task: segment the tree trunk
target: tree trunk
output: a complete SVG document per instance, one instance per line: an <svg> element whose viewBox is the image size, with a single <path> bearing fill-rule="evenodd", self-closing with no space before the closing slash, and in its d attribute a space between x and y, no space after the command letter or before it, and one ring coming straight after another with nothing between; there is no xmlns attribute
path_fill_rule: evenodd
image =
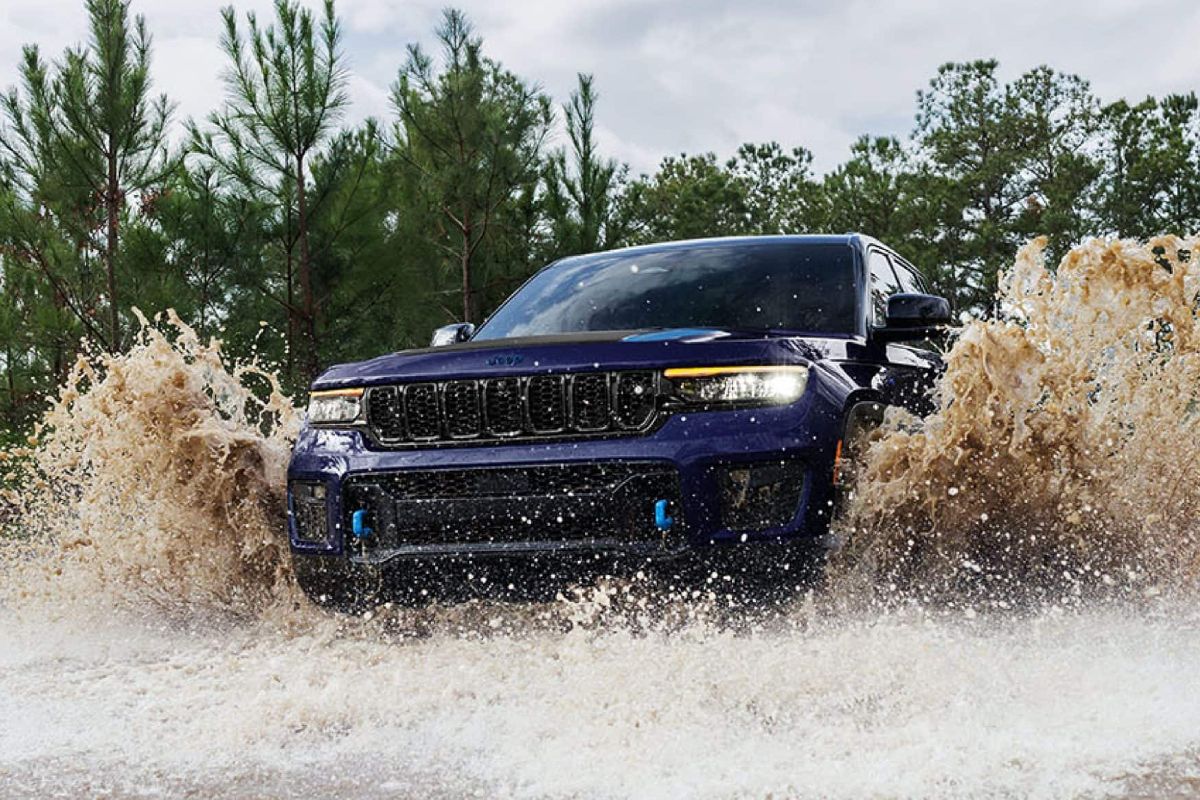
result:
<svg viewBox="0 0 1200 800"><path fill-rule="evenodd" d="M293 262L294 242L288 241L286 245L285 258L285 287L286 307L285 312L286 320L285 343L286 354L285 359L285 372L289 380L295 381L296 321L294 291L294 271Z"/></svg>
<svg viewBox="0 0 1200 800"><path fill-rule="evenodd" d="M471 273L471 231L470 212L468 208L464 215L462 227L461 274L461 284L463 315L462 321L468 323L473 322L473 305Z"/></svg>
<svg viewBox="0 0 1200 800"><path fill-rule="evenodd" d="M315 306L309 249L306 186L302 153L296 155L297 200L298 218L298 234L300 250L300 277L302 297L304 354L302 363L306 373L305 377L310 380L316 377L318 363L315 315Z"/></svg>
<svg viewBox="0 0 1200 800"><path fill-rule="evenodd" d="M106 228L105 264L110 316L109 323L109 340L110 351L115 352L120 351L120 325L116 275L116 260L118 244L120 200L115 149L117 145L110 134L108 145L109 151L107 157L107 183L105 189L105 199L107 223Z"/></svg>
<svg viewBox="0 0 1200 800"><path fill-rule="evenodd" d="M10 428L16 429L18 417L18 398L15 379L14 360L11 343L6 346L6 380L10 400L9 419Z"/></svg>

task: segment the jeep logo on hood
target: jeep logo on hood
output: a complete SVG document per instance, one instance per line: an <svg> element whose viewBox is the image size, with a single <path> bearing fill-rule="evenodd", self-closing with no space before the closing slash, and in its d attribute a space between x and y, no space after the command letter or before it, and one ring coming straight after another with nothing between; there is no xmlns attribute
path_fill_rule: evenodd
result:
<svg viewBox="0 0 1200 800"><path fill-rule="evenodd" d="M520 364L524 359L523 355L515 354L500 354L489 357L486 362L487 366L515 366Z"/></svg>

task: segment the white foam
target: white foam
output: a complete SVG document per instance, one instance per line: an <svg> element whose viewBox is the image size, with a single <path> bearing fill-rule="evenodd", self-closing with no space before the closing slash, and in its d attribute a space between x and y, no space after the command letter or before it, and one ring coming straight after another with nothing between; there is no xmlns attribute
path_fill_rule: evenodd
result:
<svg viewBox="0 0 1200 800"><path fill-rule="evenodd" d="M1194 610L1174 608L1148 617L1144 610L1090 610L971 620L920 615L827 619L747 635L697 628L638 636L622 628L493 635L436 633L428 638L406 639L336 631L328 622L288 634L254 622L178 631L129 620L83 624L71 619L47 622L7 614L0 624L0 771L46 778L48 764L65 763L64 787L85 776L91 787L242 787L242 791L306 787L313 792L350 785L384 795L474 789L521 796L658 797L1070 796L1119 790L1117 779L1200 747L1200 638Z"/></svg>

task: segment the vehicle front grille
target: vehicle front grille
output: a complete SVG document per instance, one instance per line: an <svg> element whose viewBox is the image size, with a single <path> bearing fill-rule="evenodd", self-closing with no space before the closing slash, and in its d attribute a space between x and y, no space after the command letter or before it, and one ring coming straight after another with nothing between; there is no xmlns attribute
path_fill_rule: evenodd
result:
<svg viewBox="0 0 1200 800"><path fill-rule="evenodd" d="M544 465L521 467L412 470L349 476L343 485L344 528L348 529L355 510L366 510L366 523L375 531L371 546L396 547L411 545L545 543L568 542L618 543L659 542L665 534L655 526L655 504L666 499L677 521L667 535L678 539L686 529L681 509L678 472L669 464L636 462Z"/></svg>
<svg viewBox="0 0 1200 800"><path fill-rule="evenodd" d="M402 446L433 442L490 441L517 438L551 438L644 431L652 426L659 412L659 385L656 371L624 371L414 383L370 388L366 396L367 426L376 441L386 446Z"/></svg>

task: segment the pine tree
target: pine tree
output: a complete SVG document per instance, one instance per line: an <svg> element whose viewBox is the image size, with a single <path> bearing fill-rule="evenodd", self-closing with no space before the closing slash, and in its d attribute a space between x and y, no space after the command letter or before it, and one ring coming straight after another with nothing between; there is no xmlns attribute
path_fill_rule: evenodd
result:
<svg viewBox="0 0 1200 800"><path fill-rule="evenodd" d="M210 131L203 132L194 124L190 126L193 150L221 168L245 197L275 209L276 238L283 260L282 293L266 283L261 286L286 312L289 374L298 369L310 379L318 371L318 336L320 312L313 275L311 235L313 215L317 213L322 192L312 184L311 161L331 140L348 101L339 26L332 0L325 1L320 22L315 22L311 12L288 0L275 0L275 23L261 28L254 12L247 14L248 35L242 35L233 8L224 9L222 47L229 61L225 108L209 117Z"/></svg>
<svg viewBox="0 0 1200 800"><path fill-rule="evenodd" d="M431 222L430 238L441 254L446 273L456 273L461 312L451 314L466 322L477 321L482 307L491 304L495 287L487 284L487 272L501 272L486 251L491 240L510 232L499 229L514 204L537 183L542 166L543 145L552 117L549 100L533 85L525 82L482 54L482 42L460 11L447 10L436 34L444 56L440 66L417 45L410 45L407 59L392 90L392 101L398 116L394 149L414 196Z"/></svg>
<svg viewBox="0 0 1200 800"><path fill-rule="evenodd" d="M592 252L612 246L623 235L619 225L614 225L615 197L623 184L627 170L613 159L600 156L595 134L595 108L598 97L592 76L580 73L578 77L578 86L567 103L563 105L569 148L556 149L548 156L545 172L546 195L544 203L554 249L553 256Z"/></svg>
<svg viewBox="0 0 1200 800"><path fill-rule="evenodd" d="M813 232L820 224L820 191L811 171L812 153L803 147L794 147L788 152L777 141L761 144L747 143L740 146L736 154L726 165L727 172L744 187L750 232L766 234L800 233Z"/></svg>
<svg viewBox="0 0 1200 800"><path fill-rule="evenodd" d="M26 47L21 70L23 92L13 89L2 101L7 127L0 139L4 179L10 190L3 212L14 250L53 287L53 292L95 343L114 351L122 346L121 320L123 289L120 273L121 230L135 200L154 191L172 169L165 132L173 108L164 96L151 95L150 64L151 40L141 16L130 19L129 0L87 0L90 38L85 46L69 49L53 67L43 62L36 47ZM104 279L94 281L92 262L99 261ZM96 319L101 297L106 311L103 324Z"/></svg>
<svg viewBox="0 0 1200 800"><path fill-rule="evenodd" d="M1019 242L1014 223L1028 194L1020 179L1024 155L1022 131L1013 99L997 78L998 62L988 60L941 66L927 89L918 93L917 127L914 136L927 187L938 193L938 205L948 209L939 238L939 261L952 276L957 308L989 308L995 292L998 271L1010 262Z"/></svg>
<svg viewBox="0 0 1200 800"><path fill-rule="evenodd" d="M1025 188L1026 198L1015 228L1024 239L1046 234L1050 239L1049 253L1053 262L1094 230L1094 221L1087 216L1088 197L1101 168L1093 153L1099 105L1087 82L1078 76L1061 74L1043 65L1026 73L1008 87L1021 134L1022 173L1019 179Z"/></svg>

